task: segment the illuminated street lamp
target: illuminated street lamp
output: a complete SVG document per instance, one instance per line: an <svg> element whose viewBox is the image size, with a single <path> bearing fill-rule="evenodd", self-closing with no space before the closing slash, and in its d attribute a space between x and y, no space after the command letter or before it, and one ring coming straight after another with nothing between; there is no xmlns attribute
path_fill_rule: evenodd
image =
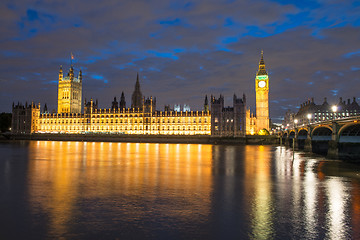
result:
<svg viewBox="0 0 360 240"><path fill-rule="evenodd" d="M333 105L331 109L332 109L333 113L333 119L337 118L336 117L337 107L336 105Z"/></svg>
<svg viewBox="0 0 360 240"><path fill-rule="evenodd" d="M296 118L294 121L294 128L295 128L298 122L298 120Z"/></svg>
<svg viewBox="0 0 360 240"><path fill-rule="evenodd" d="M309 124L310 124L310 121L312 117L312 114L308 113L310 114L307 114L307 116Z"/></svg>

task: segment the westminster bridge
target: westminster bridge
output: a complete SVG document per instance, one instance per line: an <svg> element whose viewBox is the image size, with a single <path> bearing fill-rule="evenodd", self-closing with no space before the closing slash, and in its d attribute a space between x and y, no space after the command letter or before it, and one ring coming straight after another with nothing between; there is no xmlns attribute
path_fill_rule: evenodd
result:
<svg viewBox="0 0 360 240"><path fill-rule="evenodd" d="M294 127L280 131L280 136L281 144L285 144L285 145L306 151L325 155L330 158L337 158L359 160L360 158L360 116L351 116L353 117L348 117L316 122L309 122L306 124L298 125L294 124Z"/></svg>

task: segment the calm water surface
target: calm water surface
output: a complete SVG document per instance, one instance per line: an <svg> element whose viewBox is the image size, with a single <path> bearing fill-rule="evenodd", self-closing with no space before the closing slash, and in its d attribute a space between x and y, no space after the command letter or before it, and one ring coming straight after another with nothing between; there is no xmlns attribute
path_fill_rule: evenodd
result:
<svg viewBox="0 0 360 240"><path fill-rule="evenodd" d="M231 146L184 144L105 143L32 141L15 143L0 143L0 239L360 239L360 166L348 164L298 152L293 153L290 149L273 146Z"/></svg>

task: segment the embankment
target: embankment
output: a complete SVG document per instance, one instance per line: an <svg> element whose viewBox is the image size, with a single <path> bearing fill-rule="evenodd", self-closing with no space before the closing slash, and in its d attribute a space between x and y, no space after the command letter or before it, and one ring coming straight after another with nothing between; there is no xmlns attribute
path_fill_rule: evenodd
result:
<svg viewBox="0 0 360 240"><path fill-rule="evenodd" d="M109 134L14 134L10 136L10 140L37 140L60 141L77 141L100 142L125 142L148 143L177 143L200 144L260 144L264 145L279 144L279 138L275 136L257 136L235 137L217 137L200 135L194 136L163 135L131 135Z"/></svg>

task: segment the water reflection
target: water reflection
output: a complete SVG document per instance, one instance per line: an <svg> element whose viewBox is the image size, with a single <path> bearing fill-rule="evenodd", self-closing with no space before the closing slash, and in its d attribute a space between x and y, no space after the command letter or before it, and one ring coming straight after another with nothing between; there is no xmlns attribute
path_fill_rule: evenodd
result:
<svg viewBox="0 0 360 240"><path fill-rule="evenodd" d="M251 183L246 185L247 191L252 192L253 199L250 199L251 205L250 207L252 211L251 214L252 231L250 235L252 238L259 239L269 239L273 237L273 206L271 177L271 162L272 156L269 154L270 146L257 146L255 150L253 146L245 146L245 153L246 157L245 164L245 169L246 183Z"/></svg>
<svg viewBox="0 0 360 240"><path fill-rule="evenodd" d="M211 188L211 145L164 144L97 143L53 142L39 142L30 142L31 150L28 157L32 160L29 167L30 201L35 215L44 212L49 213L50 225L50 236L61 236L68 232L72 222L82 210L83 205L96 204L85 208L96 210L103 210L108 206L98 206L99 202L115 207L110 211L117 211L121 208L121 216L111 216L117 218L121 218L127 221L140 221L148 213L156 209L157 213L164 218L177 218L177 221L202 221L203 216L209 215L209 208ZM88 215L87 221L94 224L98 223L95 216Z"/></svg>
<svg viewBox="0 0 360 240"><path fill-rule="evenodd" d="M5 221L11 216L18 220L7 224L9 229L18 229L18 222L23 218L32 220L30 225L25 219L22 229L28 233L33 233L34 223L43 225L37 235L47 238L114 239L118 238L225 239L239 238L244 239L346 239L359 237L360 211L360 187L357 169L337 161L332 161L298 152L293 155L292 151L283 147L265 146L236 146L180 144L67 142L33 141L28 143L27 150L18 152L0 145L5 160L0 162L0 190L3 194L0 198L1 202L11 202L16 199L12 209L7 210L5 205L0 205L0 209L3 214L0 220ZM22 211L13 211L24 200L29 207L21 206ZM28 159L23 161L24 166L20 165L18 159ZM15 192L22 192L23 196L14 195ZM0 228L0 234L8 230ZM25 214L28 208L30 217Z"/></svg>

